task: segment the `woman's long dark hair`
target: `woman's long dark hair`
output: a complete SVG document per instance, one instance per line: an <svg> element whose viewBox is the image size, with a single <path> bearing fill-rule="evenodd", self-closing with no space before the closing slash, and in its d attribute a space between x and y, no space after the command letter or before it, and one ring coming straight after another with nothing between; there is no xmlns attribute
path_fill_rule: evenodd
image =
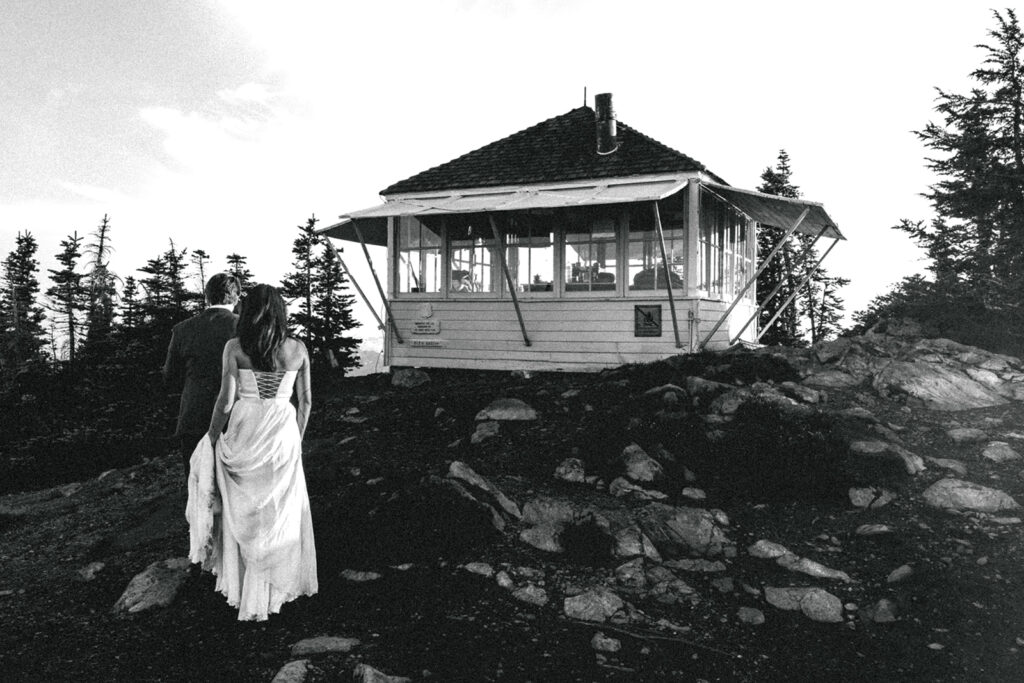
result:
<svg viewBox="0 0 1024 683"><path fill-rule="evenodd" d="M287 310L283 299L277 290L270 285L258 284L248 291L243 298L240 314L236 329L242 351L250 358L255 370L266 371L277 370L276 353L287 337Z"/></svg>

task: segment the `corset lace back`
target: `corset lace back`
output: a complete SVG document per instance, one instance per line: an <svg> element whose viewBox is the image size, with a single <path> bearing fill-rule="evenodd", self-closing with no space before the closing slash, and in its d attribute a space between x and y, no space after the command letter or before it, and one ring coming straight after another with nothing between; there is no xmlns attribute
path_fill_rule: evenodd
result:
<svg viewBox="0 0 1024 683"><path fill-rule="evenodd" d="M258 371L244 368L239 374L240 379L239 394L241 398L258 398L264 400L288 398L291 394L294 379L296 371Z"/></svg>

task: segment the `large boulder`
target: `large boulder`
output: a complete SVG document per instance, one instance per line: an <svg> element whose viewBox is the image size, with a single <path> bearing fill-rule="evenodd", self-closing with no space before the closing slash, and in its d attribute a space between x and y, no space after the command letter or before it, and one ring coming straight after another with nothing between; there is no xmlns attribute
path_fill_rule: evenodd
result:
<svg viewBox="0 0 1024 683"><path fill-rule="evenodd" d="M500 398L493 401L476 415L476 421L490 420L495 421L530 421L538 419L536 411L522 400L515 398Z"/></svg>
<svg viewBox="0 0 1024 683"><path fill-rule="evenodd" d="M938 481L923 492L925 502L934 507L950 510L964 510L989 513L996 513L1020 508L1019 504L1010 496L1004 492L959 479L948 477Z"/></svg>
<svg viewBox="0 0 1024 683"><path fill-rule="evenodd" d="M633 481L646 482L653 482L664 478L664 470L661 464L649 455L636 443L631 443L622 451L621 458L624 465L626 476Z"/></svg>
<svg viewBox="0 0 1024 683"><path fill-rule="evenodd" d="M876 374L871 384L880 394L902 393L919 399L932 409L950 411L955 411L997 406L1007 403L1006 398L962 372L941 364L924 362L892 361Z"/></svg>
<svg viewBox="0 0 1024 683"><path fill-rule="evenodd" d="M716 557L723 554L727 547L734 546L717 522L715 516L705 509L673 506L661 503L650 503L636 513L637 522L643 532L663 555L671 557L692 556Z"/></svg>
<svg viewBox="0 0 1024 683"><path fill-rule="evenodd" d="M166 607L173 602L188 576L189 559L184 557L153 562L145 570L134 577L113 607L114 613L135 613L157 607Z"/></svg>

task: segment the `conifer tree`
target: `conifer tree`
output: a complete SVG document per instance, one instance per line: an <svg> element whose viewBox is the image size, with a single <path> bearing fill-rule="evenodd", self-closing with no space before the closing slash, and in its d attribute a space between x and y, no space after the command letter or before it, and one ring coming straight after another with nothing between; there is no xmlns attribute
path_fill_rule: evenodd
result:
<svg viewBox="0 0 1024 683"><path fill-rule="evenodd" d="M75 233L60 242L62 250L56 257L62 268L58 270L48 269L53 285L46 290L46 294L50 301L50 309L54 314L54 319L58 330L64 334L66 340L67 360L71 366L75 367L81 324L81 314L89 309L89 289L83 284L84 274L77 271L78 261L82 255L81 248L82 239Z"/></svg>
<svg viewBox="0 0 1024 683"><path fill-rule="evenodd" d="M357 349L361 340L345 336L346 332L359 326L352 313L354 297L343 293L347 280L339 258L326 242L314 264L311 282L313 301L313 313L309 331L312 341L315 363L327 368L344 371L359 366Z"/></svg>
<svg viewBox="0 0 1024 683"><path fill-rule="evenodd" d="M142 314L141 305L139 299L139 285L134 277L130 276L125 278L122 295L120 300L121 310L121 327L127 330L132 330L138 327L142 321Z"/></svg>
<svg viewBox="0 0 1024 683"><path fill-rule="evenodd" d="M252 272L247 267L247 257L235 253L227 255L226 260L228 265L227 272L238 278L243 294L255 284L252 280L253 276Z"/></svg>
<svg viewBox="0 0 1024 683"><path fill-rule="evenodd" d="M39 292L37 251L39 246L29 231L18 232L15 248L3 262L0 299L4 316L0 330L2 341L0 348L0 359L6 367L14 367L38 356L42 347L46 344L45 333L42 323L46 316L37 299Z"/></svg>
<svg viewBox="0 0 1024 683"><path fill-rule="evenodd" d="M205 287L207 279L206 271L206 267L210 262L210 257L207 252L201 249L194 249L192 252L192 264L197 268L198 286L198 292L205 297Z"/></svg>
<svg viewBox="0 0 1024 683"><path fill-rule="evenodd" d="M313 342L312 329L314 325L313 290L313 278L317 262L316 248L322 245L322 239L315 231L315 226L318 220L312 215L304 225L297 226L300 234L294 241L292 251L294 256L293 265L294 271L286 275L282 282L282 294L285 299L291 301L298 310L289 314L289 323L292 334L303 341L311 349Z"/></svg>
<svg viewBox="0 0 1024 683"><path fill-rule="evenodd" d="M110 257L113 252L110 236L110 223L109 216L105 214L96 230L92 233L90 242L85 245L84 253L88 260L87 267L88 309L87 314L85 347L100 352L98 346L106 343L112 330L117 294L117 276L109 268Z"/></svg>
<svg viewBox="0 0 1024 683"><path fill-rule="evenodd" d="M788 241L762 272L757 281L758 305L762 304L770 293L780 286L779 292L768 303L759 317L759 325L762 329L777 313L781 304L787 300L798 284L792 267L796 257L793 241ZM799 188L792 183L788 152L780 150L775 168L767 167L761 175L762 184L756 190L772 195L795 198L800 196ZM791 346L799 344L801 339L799 325L799 303L793 303L780 315L771 328L765 331L760 341L766 344ZM765 257L775 248L785 233L777 229L763 227L758 232L758 253Z"/></svg>

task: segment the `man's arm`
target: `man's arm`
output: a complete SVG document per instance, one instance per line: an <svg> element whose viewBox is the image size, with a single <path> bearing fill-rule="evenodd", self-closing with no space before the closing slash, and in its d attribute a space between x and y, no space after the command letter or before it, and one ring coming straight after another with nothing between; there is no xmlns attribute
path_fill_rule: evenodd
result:
<svg viewBox="0 0 1024 683"><path fill-rule="evenodd" d="M175 327L173 331L162 372L163 379L165 383L172 383L176 386L181 385L181 379L184 373L183 358L181 352L181 344L179 328Z"/></svg>

